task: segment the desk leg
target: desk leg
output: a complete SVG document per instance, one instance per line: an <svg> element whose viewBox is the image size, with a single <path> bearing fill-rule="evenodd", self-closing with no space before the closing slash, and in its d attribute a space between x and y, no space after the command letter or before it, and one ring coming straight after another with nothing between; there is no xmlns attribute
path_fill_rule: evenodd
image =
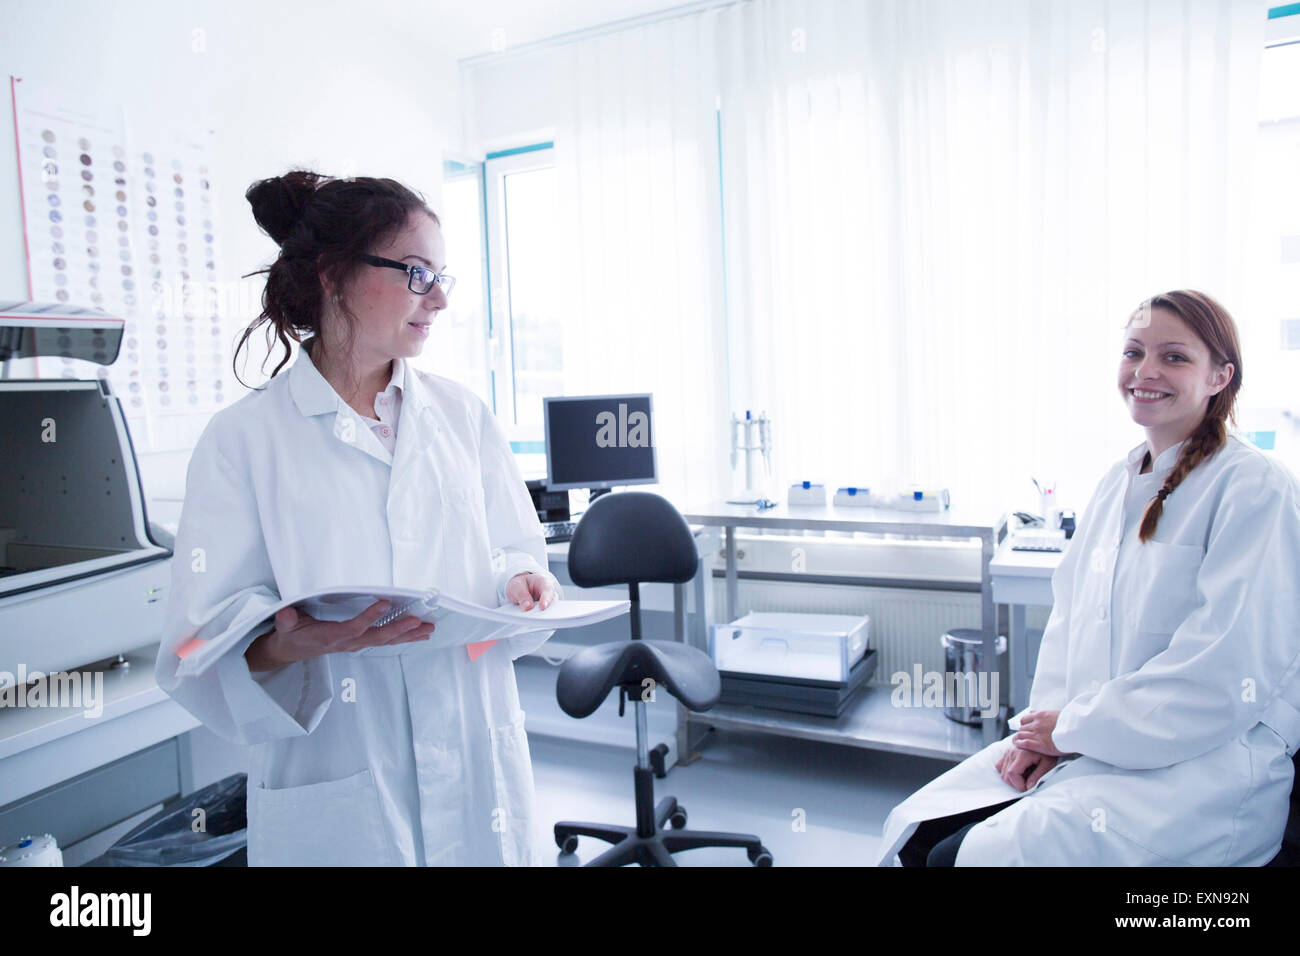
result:
<svg viewBox="0 0 1300 956"><path fill-rule="evenodd" d="M687 614L685 584L673 584L674 640L690 645L692 643ZM689 722L687 710L681 702L674 697L676 724L675 736L677 763L686 763L689 758Z"/></svg>
<svg viewBox="0 0 1300 956"><path fill-rule="evenodd" d="M725 530L726 615L725 621L729 623L736 619L736 610L738 602L738 583L736 549L736 530L734 526L727 526Z"/></svg>
<svg viewBox="0 0 1300 956"><path fill-rule="evenodd" d="M679 643L687 641L687 613L684 584L676 583L673 587L673 606L674 640Z"/></svg>
<svg viewBox="0 0 1300 956"><path fill-rule="evenodd" d="M1029 660L1028 641L1025 627L1026 610L1024 605L1016 604L1010 606L1010 627L1008 652L1010 668L1011 692L1010 706L1013 714L1025 708L1028 702L1028 691Z"/></svg>
<svg viewBox="0 0 1300 956"><path fill-rule="evenodd" d="M700 543L701 559L695 576L691 582L691 594L692 608L686 613L687 590L685 585L674 586L675 629L678 639L704 652L708 653L708 630L713 617L713 558L718 544L716 533L706 532ZM676 722L677 763L686 764L693 760L693 743L691 737L691 722L688 709L676 700Z"/></svg>
<svg viewBox="0 0 1300 956"><path fill-rule="evenodd" d="M986 532L981 539L983 664L985 687L992 688L997 686L996 682L999 669L996 653L997 636L997 617L992 595L990 565L994 548L994 535ZM1000 690L995 697L994 705L998 712L996 716L982 718L984 746L999 740L1002 721L999 703Z"/></svg>
<svg viewBox="0 0 1300 956"><path fill-rule="evenodd" d="M707 653L709 645L709 627L712 622L713 606L713 557L717 544L716 537L710 537L707 543L706 553L702 555L700 565L692 582L694 590L693 623L691 631L692 645Z"/></svg>

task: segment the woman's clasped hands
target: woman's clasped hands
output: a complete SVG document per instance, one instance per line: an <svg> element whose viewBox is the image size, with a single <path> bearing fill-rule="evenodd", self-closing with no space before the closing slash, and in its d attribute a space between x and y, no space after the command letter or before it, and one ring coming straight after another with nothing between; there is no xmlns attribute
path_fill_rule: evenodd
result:
<svg viewBox="0 0 1300 956"><path fill-rule="evenodd" d="M996 768L1004 782L1021 792L1031 789L1049 771L1053 768L1064 754L1053 744L1052 737L1059 711L1029 711L1021 718L1020 729L1011 737L1011 744L1003 751L996 764Z"/></svg>

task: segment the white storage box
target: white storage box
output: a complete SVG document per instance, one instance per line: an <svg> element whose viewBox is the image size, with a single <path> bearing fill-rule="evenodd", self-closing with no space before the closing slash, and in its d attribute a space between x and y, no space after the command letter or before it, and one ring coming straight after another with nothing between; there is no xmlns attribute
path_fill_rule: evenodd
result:
<svg viewBox="0 0 1300 956"><path fill-rule="evenodd" d="M870 508L879 506L877 499L871 493L870 488L862 486L839 487L832 501L836 507L857 507Z"/></svg>
<svg viewBox="0 0 1300 956"><path fill-rule="evenodd" d="M710 653L720 672L839 682L847 682L852 667L866 652L869 639L869 616L775 612L755 612L728 624L713 624L710 630Z"/></svg>
<svg viewBox="0 0 1300 956"><path fill-rule="evenodd" d="M825 506L826 502L826 490L824 485L807 481L789 486L787 505Z"/></svg>

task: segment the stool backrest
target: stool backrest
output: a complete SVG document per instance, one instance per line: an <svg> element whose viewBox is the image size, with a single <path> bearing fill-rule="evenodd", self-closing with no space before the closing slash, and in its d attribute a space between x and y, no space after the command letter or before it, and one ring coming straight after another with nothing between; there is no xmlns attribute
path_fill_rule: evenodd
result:
<svg viewBox="0 0 1300 956"><path fill-rule="evenodd" d="M628 491L603 495L591 504L578 523L573 533L568 552L568 570L572 581L580 587L595 587L643 582L684 583L694 578L699 560L694 538L686 521L673 505L661 496L652 493Z"/></svg>

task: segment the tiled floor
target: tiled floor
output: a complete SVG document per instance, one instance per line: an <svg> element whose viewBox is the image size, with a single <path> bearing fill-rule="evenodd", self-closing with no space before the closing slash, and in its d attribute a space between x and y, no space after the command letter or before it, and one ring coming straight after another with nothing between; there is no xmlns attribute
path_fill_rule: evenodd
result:
<svg viewBox="0 0 1300 956"><path fill-rule="evenodd" d="M671 794L688 810L688 828L756 833L773 855L775 866L861 866L875 863L882 825L891 808L911 792L953 765L945 762L734 730L717 730L705 741L699 761L672 769L665 779L655 781L656 799ZM538 834L540 853L548 864L569 866L592 859L609 845L592 838L582 837L576 855L562 856L554 843L551 826L562 819L632 825L635 821L633 791L634 751L538 735L530 737L540 819ZM749 866L743 849L711 848L681 852L675 857L682 866Z"/></svg>

